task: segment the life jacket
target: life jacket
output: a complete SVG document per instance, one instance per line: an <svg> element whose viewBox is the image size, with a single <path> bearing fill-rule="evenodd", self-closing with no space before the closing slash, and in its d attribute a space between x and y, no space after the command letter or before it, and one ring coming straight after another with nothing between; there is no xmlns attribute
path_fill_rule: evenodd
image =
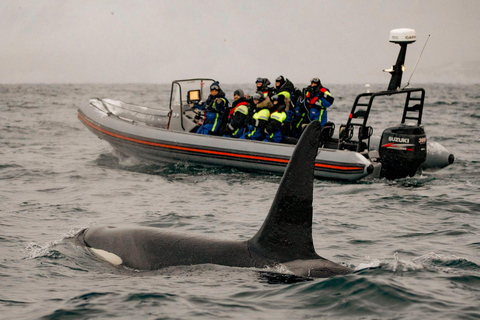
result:
<svg viewBox="0 0 480 320"><path fill-rule="evenodd" d="M286 119L287 116L285 111L275 111L270 115L270 119L272 119L279 122L279 123L283 123Z"/></svg>
<svg viewBox="0 0 480 320"><path fill-rule="evenodd" d="M235 108L233 113L239 112L245 115L248 115L249 111L248 110L247 103L245 103L247 102L239 104L236 108Z"/></svg>
<svg viewBox="0 0 480 320"><path fill-rule="evenodd" d="M240 102L235 108L232 114L226 127L226 133L225 131L226 136L230 137L239 138L244 132L245 127L247 122L247 118L249 114L249 109L247 105Z"/></svg>
<svg viewBox="0 0 480 320"><path fill-rule="evenodd" d="M286 91L282 91L276 94L278 95L282 95L286 98L290 99L291 95L290 92Z"/></svg>
<svg viewBox="0 0 480 320"><path fill-rule="evenodd" d="M210 95L206 102L205 108L207 112L205 112L204 119L204 124L212 124L212 128L211 131L217 133L220 127L224 125L226 122L224 119L224 112L227 107L228 109L228 101L225 96L222 90L220 93L215 96ZM221 99L222 103L217 105L217 99Z"/></svg>
<svg viewBox="0 0 480 320"><path fill-rule="evenodd" d="M265 129L265 131L267 135L266 139L267 141L280 142L283 140L283 132L282 127L283 129L282 123L286 120L287 116L285 111L274 111L270 116L269 122L268 123Z"/></svg>
<svg viewBox="0 0 480 320"><path fill-rule="evenodd" d="M270 111L267 109L261 109L252 116L255 121L253 125L251 125L248 133L245 137L249 139L259 140L260 138L263 139L264 133L263 135L263 131L268 121L270 115Z"/></svg>
<svg viewBox="0 0 480 320"><path fill-rule="evenodd" d="M318 90L322 93L322 97L320 99L320 94L314 94L314 96L312 96L313 94L309 91L307 91L306 95L308 106L311 108L320 109L324 109L330 107L333 103L334 99L330 92L327 88L323 87Z"/></svg>
<svg viewBox="0 0 480 320"><path fill-rule="evenodd" d="M216 97L218 98L215 98L212 105L211 106L211 110L207 109L207 112L212 112L223 113L223 112L228 106L228 102L225 98L221 97ZM221 106L217 104L217 99L221 99L223 106L224 107L219 107Z"/></svg>
<svg viewBox="0 0 480 320"><path fill-rule="evenodd" d="M286 80L285 78L285 83L279 87L277 89L277 95L283 94L290 99L290 95L294 93L295 91L295 87L291 81L287 78ZM288 97L285 92L289 93L288 94Z"/></svg>
<svg viewBox="0 0 480 320"><path fill-rule="evenodd" d="M231 117L228 125L228 129L233 130L237 129L242 128L245 126L249 112L247 105L245 105L241 104L236 107Z"/></svg>
<svg viewBox="0 0 480 320"><path fill-rule="evenodd" d="M256 122L255 126L259 126L257 124L257 122L261 120L268 121L270 115L270 111L269 110L264 108L259 110L253 115L253 119L257 121Z"/></svg>
<svg viewBox="0 0 480 320"><path fill-rule="evenodd" d="M245 98L240 98L239 100L235 101L232 103L232 107L229 112L228 118L231 119L232 115L235 113L236 109L240 106L245 106L246 110L247 108L247 112L248 114L248 110L247 106L248 104ZM244 101L241 101L242 100Z"/></svg>

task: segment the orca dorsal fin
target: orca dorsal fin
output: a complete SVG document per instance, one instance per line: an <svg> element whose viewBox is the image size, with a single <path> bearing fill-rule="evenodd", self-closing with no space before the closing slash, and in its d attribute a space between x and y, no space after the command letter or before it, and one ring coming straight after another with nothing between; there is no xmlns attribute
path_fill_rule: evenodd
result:
<svg viewBox="0 0 480 320"><path fill-rule="evenodd" d="M312 224L313 210L312 206L315 159L318 153L319 142L321 131L321 125L319 121L313 121L306 128L296 146L282 179L267 217L259 231L250 241L249 247L252 252L258 251L259 253L279 262L300 259L312 259L319 258L314 249L312 235Z"/></svg>

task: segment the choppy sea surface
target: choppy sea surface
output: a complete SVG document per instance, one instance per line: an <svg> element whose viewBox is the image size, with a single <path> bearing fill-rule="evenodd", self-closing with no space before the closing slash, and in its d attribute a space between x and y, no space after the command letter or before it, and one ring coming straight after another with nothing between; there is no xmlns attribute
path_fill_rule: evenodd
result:
<svg viewBox="0 0 480 320"><path fill-rule="evenodd" d="M77 120L77 108L93 97L111 98L153 107L168 105L170 85L127 84L123 85L0 85L0 319L332 319L480 319L480 85L426 84L426 103L423 121L428 139L439 142L455 155L456 162L446 169L395 181L381 179L351 183L315 180L313 234L316 251L327 259L363 270L353 274L323 279L303 280L265 274L259 270L208 265L174 267L151 272L136 271L106 264L67 239L83 228L94 225L149 226L218 238L244 240L254 235L266 217L281 176L249 173L225 168L212 169L186 164L157 166L117 157L109 145L92 134ZM338 125L345 122L356 94L364 91L363 85L329 85L336 100L329 112L329 118ZM393 112L400 112L384 103L372 116L373 128L389 126ZM228 98L237 86L249 93L250 85L236 86L226 86ZM402 116L398 114L393 124L397 124Z"/></svg>

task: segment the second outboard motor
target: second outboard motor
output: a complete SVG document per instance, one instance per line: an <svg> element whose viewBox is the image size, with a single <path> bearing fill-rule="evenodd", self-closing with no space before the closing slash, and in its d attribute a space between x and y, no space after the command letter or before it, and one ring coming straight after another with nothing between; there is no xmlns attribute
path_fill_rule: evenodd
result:
<svg viewBox="0 0 480 320"><path fill-rule="evenodd" d="M385 129L382 135L379 151L382 164L381 175L391 180L415 175L421 164L426 160L427 150L427 139L423 127L415 126L403 125Z"/></svg>

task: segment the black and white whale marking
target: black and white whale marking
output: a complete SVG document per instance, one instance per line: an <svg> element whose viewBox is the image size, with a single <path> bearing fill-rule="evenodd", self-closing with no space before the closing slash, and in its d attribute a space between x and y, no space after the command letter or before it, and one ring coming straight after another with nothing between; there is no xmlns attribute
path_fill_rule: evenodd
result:
<svg viewBox="0 0 480 320"><path fill-rule="evenodd" d="M204 237L167 232L159 228L145 227L120 228L112 227L94 227L83 230L75 236L80 243L111 263L141 270L154 270L166 267L181 265L214 264L229 266L262 268L283 265L297 276L322 277L352 273L352 269L339 265L320 256L315 252L312 236L314 162L318 149L321 127L319 121L314 121L306 129L296 147L281 181L271 208L261 228L249 241L230 241L210 239Z"/></svg>

